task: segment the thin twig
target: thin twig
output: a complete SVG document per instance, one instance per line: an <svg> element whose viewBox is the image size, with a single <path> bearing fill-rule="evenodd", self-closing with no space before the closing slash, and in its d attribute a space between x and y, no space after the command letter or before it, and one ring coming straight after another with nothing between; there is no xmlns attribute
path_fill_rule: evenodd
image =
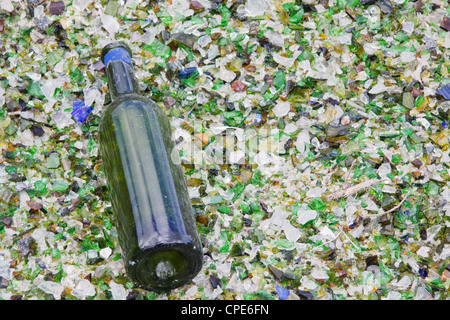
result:
<svg viewBox="0 0 450 320"><path fill-rule="evenodd" d="M381 183L388 181L390 179L370 179L370 180L360 183L354 186L343 189L335 192L326 196L327 201L340 199L341 198L346 198L362 190Z"/></svg>
<svg viewBox="0 0 450 320"><path fill-rule="evenodd" d="M218 98L225 98L225 96L220 93L209 88L207 88L203 86L199 86L200 90L201 89L207 93Z"/></svg>
<svg viewBox="0 0 450 320"><path fill-rule="evenodd" d="M35 120L31 118L22 117L22 112L20 111L16 111L14 112L10 112L9 115L21 117L19 118L24 119L31 122L43 125L50 128L54 128L54 125L53 125L46 123Z"/></svg>
<svg viewBox="0 0 450 320"><path fill-rule="evenodd" d="M332 239L324 243L319 246L313 248L313 250L318 249L316 248L321 248L323 246L327 246L327 244L331 243L338 239L343 231L339 228L340 232Z"/></svg>
<svg viewBox="0 0 450 320"><path fill-rule="evenodd" d="M355 245L355 244L346 233L345 231L344 233L344 229L343 231L339 225L338 227L340 231L341 229L341 231L344 235L352 244L355 248L359 248L359 246Z"/></svg>
<svg viewBox="0 0 450 320"><path fill-rule="evenodd" d="M346 176L344 184L343 189L347 189L348 188L351 177L350 176L354 166L357 160L358 159L354 159L352 163L350 168L346 174Z"/></svg>
<svg viewBox="0 0 450 320"><path fill-rule="evenodd" d="M395 165L392 161L388 156L386 152L386 150L381 150L383 154L390 164L394 166L395 168Z"/></svg>
<svg viewBox="0 0 450 320"><path fill-rule="evenodd" d="M362 216L365 218L375 218L383 215L388 214L400 208L404 202L408 198L411 193L411 190L400 202L399 204L387 211L385 211L375 214L363 214Z"/></svg>
<svg viewBox="0 0 450 320"><path fill-rule="evenodd" d="M21 237L26 234L36 229L37 227L38 226L34 226L24 231L19 234L18 233L18 237Z"/></svg>

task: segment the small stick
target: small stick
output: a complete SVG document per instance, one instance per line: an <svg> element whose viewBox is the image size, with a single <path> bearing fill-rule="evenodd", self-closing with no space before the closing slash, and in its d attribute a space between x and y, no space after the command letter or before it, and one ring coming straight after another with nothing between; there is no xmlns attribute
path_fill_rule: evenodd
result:
<svg viewBox="0 0 450 320"><path fill-rule="evenodd" d="M355 244L346 233L346 232L343 231L339 225L338 227L340 231L341 229L341 231L344 235L352 244L355 248L356 248L360 247L356 245Z"/></svg>
<svg viewBox="0 0 450 320"><path fill-rule="evenodd" d="M389 181L389 179L370 179L370 180L357 184L357 185L340 190L326 196L327 201L340 199L341 198L346 198L362 190L370 187L384 182Z"/></svg>
<svg viewBox="0 0 450 320"><path fill-rule="evenodd" d="M350 168L346 174L346 176L344 184L343 189L347 189L348 188L351 177L350 176L354 166L357 160L358 159L354 159L352 163Z"/></svg>
<svg viewBox="0 0 450 320"><path fill-rule="evenodd" d="M54 126L50 124L42 122L29 118L22 117L21 111L16 111L14 112L10 112L9 115L16 116L17 116L28 121L30 121L39 124L43 125L50 128L54 128Z"/></svg>
<svg viewBox="0 0 450 320"><path fill-rule="evenodd" d="M394 166L395 168L395 165L388 156L385 150L381 150L383 154L390 164Z"/></svg>
<svg viewBox="0 0 450 320"><path fill-rule="evenodd" d="M383 215L388 214L396 210L401 207L404 202L408 198L411 193L411 190L401 201L399 204L387 211L385 211L375 214L363 214L362 216L365 218L373 218L378 217Z"/></svg>
<svg viewBox="0 0 450 320"><path fill-rule="evenodd" d="M340 232L339 230L339 232L334 238L324 243L319 246L313 248L312 250L314 250L318 248L321 248L323 246L327 246L328 244L333 242L338 239L343 232L339 227Z"/></svg>
<svg viewBox="0 0 450 320"><path fill-rule="evenodd" d="M198 87L207 93L218 98L225 98L222 94L209 88L207 88L203 86L200 86Z"/></svg>
<svg viewBox="0 0 450 320"><path fill-rule="evenodd" d="M36 229L37 227L38 226L34 226L22 232L17 236L20 237L21 237L26 234Z"/></svg>

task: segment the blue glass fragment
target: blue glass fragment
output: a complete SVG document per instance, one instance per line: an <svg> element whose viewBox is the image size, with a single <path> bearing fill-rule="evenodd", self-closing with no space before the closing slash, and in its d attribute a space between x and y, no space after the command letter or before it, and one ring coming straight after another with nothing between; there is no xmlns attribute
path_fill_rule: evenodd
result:
<svg viewBox="0 0 450 320"><path fill-rule="evenodd" d="M450 99L450 83L445 86L437 90L436 93L442 96L446 99Z"/></svg>
<svg viewBox="0 0 450 320"><path fill-rule="evenodd" d="M183 69L182 69L178 71L178 77L181 79L185 79L187 78L194 73L197 69L196 67L191 67Z"/></svg>
<svg viewBox="0 0 450 320"><path fill-rule="evenodd" d="M421 278L426 278L428 274L427 270L423 268L420 268L419 270L419 274Z"/></svg>
<svg viewBox="0 0 450 320"><path fill-rule="evenodd" d="M80 108L85 106L84 101L82 100L77 100L79 99L73 101L73 109L74 111Z"/></svg>
<svg viewBox="0 0 450 320"><path fill-rule="evenodd" d="M255 113L255 114L252 124L256 126L258 126L262 121L262 115L258 113Z"/></svg>
<svg viewBox="0 0 450 320"><path fill-rule="evenodd" d="M275 288L280 300L286 300L288 298L289 294L289 290L282 287L276 284L275 283Z"/></svg>
<svg viewBox="0 0 450 320"><path fill-rule="evenodd" d="M93 107L86 107L83 100L74 100L73 105L73 110L71 114L76 121L80 122L84 122L93 109Z"/></svg>

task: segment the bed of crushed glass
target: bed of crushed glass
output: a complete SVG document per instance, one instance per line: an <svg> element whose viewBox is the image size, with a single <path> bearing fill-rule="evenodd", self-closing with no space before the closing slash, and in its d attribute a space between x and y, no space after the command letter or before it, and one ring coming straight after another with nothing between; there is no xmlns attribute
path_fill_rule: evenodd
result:
<svg viewBox="0 0 450 320"><path fill-rule="evenodd" d="M328 300L332 299L373 300L448 300L450 283L450 191L449 186L450 8L445 0L172 0L162 1L116 0L88 1L2 0L0 10L0 300L107 299ZM100 59L101 48L114 40L129 44L142 94L155 100L166 111L172 123L177 151L181 158L204 251L204 266L191 283L168 292L156 293L137 288L126 277L98 149L98 123L109 98L105 69Z"/></svg>

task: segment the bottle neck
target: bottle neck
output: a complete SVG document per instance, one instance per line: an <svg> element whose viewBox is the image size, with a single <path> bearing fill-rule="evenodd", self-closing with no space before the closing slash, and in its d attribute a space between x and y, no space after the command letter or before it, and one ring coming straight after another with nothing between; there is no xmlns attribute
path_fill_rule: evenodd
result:
<svg viewBox="0 0 450 320"><path fill-rule="evenodd" d="M109 61L107 68L107 73L109 89L112 101L126 94L135 93L139 93L138 83L137 83L132 66L126 62L120 61Z"/></svg>

